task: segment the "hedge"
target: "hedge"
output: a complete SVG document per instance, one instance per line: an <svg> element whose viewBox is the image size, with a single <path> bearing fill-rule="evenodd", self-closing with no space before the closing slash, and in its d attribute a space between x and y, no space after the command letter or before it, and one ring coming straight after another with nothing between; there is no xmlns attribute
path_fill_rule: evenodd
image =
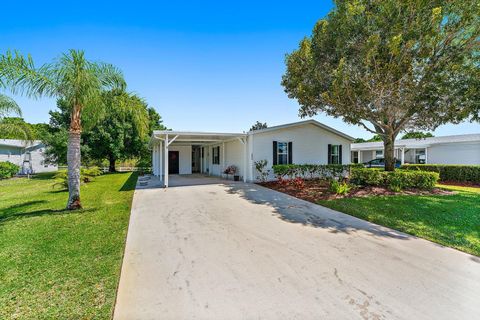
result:
<svg viewBox="0 0 480 320"><path fill-rule="evenodd" d="M439 174L435 172L421 171L407 171L403 170L387 171L372 169L356 169L351 171L350 181L355 184L367 186L383 186L397 192L409 188L428 190L434 188L439 179Z"/></svg>
<svg viewBox="0 0 480 320"><path fill-rule="evenodd" d="M410 170L419 170L426 171L435 172L439 173L441 182L442 181L473 182L480 183L480 165L453 165L431 164L406 164L401 166L401 169Z"/></svg>
<svg viewBox="0 0 480 320"><path fill-rule="evenodd" d="M0 179L5 179L10 178L14 175L19 172L20 167L19 166L9 162L0 162Z"/></svg>
<svg viewBox="0 0 480 320"><path fill-rule="evenodd" d="M348 176L352 168L363 168L363 164L351 164L347 165L333 164L324 165L306 164L284 164L280 165L272 165L273 172L277 177L283 179L288 178L292 179L297 177L304 178L337 178L344 177Z"/></svg>

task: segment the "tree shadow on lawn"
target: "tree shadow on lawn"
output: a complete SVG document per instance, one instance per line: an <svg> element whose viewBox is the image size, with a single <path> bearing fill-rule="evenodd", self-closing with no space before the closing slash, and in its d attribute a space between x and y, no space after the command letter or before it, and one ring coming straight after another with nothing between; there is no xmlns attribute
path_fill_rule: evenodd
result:
<svg viewBox="0 0 480 320"><path fill-rule="evenodd" d="M31 210L41 205L48 202L45 200L33 200L14 205L4 208L0 209L0 226L6 222L14 220L27 218L48 215L66 214L91 212L96 210L95 208L91 208L74 211L70 211L65 209L43 209Z"/></svg>
<svg viewBox="0 0 480 320"><path fill-rule="evenodd" d="M137 172L133 172L125 182L119 190L120 191L130 191L135 190L138 177L138 173ZM116 173L119 174L123 174L123 173Z"/></svg>
<svg viewBox="0 0 480 320"><path fill-rule="evenodd" d="M244 199L256 204L265 205L272 207L274 213L282 220L292 223L301 224L307 226L326 229L331 233L338 233L353 234L361 230L365 231L374 236L408 240L416 237L404 233L371 223L367 221L320 206L268 188L253 184L224 184L229 188L227 192L231 194L237 194Z"/></svg>

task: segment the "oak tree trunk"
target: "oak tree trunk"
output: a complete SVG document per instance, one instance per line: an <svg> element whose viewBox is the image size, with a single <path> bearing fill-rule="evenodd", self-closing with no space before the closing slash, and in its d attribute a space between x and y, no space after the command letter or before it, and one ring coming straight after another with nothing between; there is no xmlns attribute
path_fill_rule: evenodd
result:
<svg viewBox="0 0 480 320"><path fill-rule="evenodd" d="M109 158L109 172L112 173L116 172L115 166L116 162L116 160L114 156L110 155Z"/></svg>
<svg viewBox="0 0 480 320"><path fill-rule="evenodd" d="M384 155L385 167L385 171L393 171L395 170L395 166L394 147L395 135L392 133L386 133L384 137Z"/></svg>
<svg viewBox="0 0 480 320"><path fill-rule="evenodd" d="M80 199L80 178L81 156L80 148L81 128L81 106L75 105L72 111L68 142L67 153L68 175L69 198L67 205L67 210L72 210L81 209L82 207Z"/></svg>

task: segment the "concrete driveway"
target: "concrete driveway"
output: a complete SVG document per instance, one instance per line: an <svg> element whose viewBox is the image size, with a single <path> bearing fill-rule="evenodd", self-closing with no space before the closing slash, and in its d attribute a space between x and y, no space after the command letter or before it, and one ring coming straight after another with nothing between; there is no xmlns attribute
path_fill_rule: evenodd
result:
<svg viewBox="0 0 480 320"><path fill-rule="evenodd" d="M135 194L114 319L391 319L480 319L480 259L476 257L392 230L255 185L208 180L191 186L182 178L184 186L137 190Z"/></svg>

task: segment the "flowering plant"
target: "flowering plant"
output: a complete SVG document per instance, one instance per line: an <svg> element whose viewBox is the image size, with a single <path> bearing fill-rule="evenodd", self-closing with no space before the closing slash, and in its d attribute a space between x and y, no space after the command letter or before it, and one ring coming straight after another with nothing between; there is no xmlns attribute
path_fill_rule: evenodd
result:
<svg viewBox="0 0 480 320"><path fill-rule="evenodd" d="M232 165L231 165L229 166L224 170L224 174L225 174L229 175L227 174L234 175L237 171L237 170L236 166Z"/></svg>

